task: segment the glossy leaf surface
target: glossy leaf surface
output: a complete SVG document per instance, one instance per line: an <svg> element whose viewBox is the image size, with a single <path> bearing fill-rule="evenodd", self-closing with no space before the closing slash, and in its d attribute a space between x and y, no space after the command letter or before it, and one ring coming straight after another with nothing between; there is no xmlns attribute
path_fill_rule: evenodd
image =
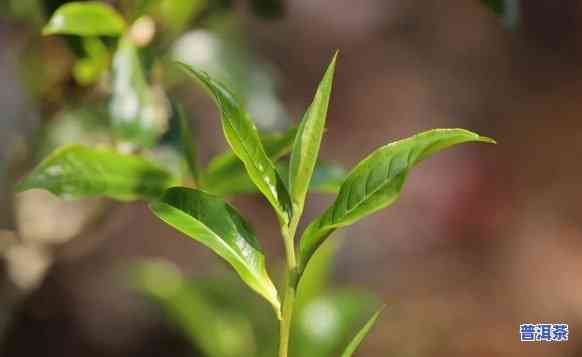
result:
<svg viewBox="0 0 582 357"><path fill-rule="evenodd" d="M167 190L163 197L158 201L151 204L150 208L158 217L174 228L208 247L228 262L237 272L243 281L272 304L278 314L280 307L277 292L267 273L265 265L265 258L253 231L236 210L221 198L198 190L180 187L174 187Z"/></svg>
<svg viewBox="0 0 582 357"><path fill-rule="evenodd" d="M383 308L377 311L354 337L341 356L344 357L351 357L366 336L374 325L377 320L383 309Z"/></svg>
<svg viewBox="0 0 582 357"><path fill-rule="evenodd" d="M126 27L125 21L122 17L116 10L106 3L88 1L90 2L74 2L65 4L57 9L43 30L43 35L61 34L85 36L118 36L122 34Z"/></svg>
<svg viewBox="0 0 582 357"><path fill-rule="evenodd" d="M131 155L125 155L109 149L96 149L78 145L68 145L55 151L35 168L30 175L17 185L17 190L22 191L35 188L47 190L59 196L72 199L102 195L121 200L154 199L162 195L165 190L177 182L169 173L150 162L140 157Z"/></svg>
<svg viewBox="0 0 582 357"><path fill-rule="evenodd" d="M378 149L354 167L346 178L334 203L318 218L309 225L303 235L300 245L301 264L303 268L317 248L335 229L355 223L362 218L390 205L398 198L403 185L410 170L419 162L437 152L454 145L470 141L492 143L493 140L463 129L433 129L408 138L391 143Z"/></svg>
<svg viewBox="0 0 582 357"><path fill-rule="evenodd" d="M257 188L249 178L242 162L232 151L216 156L209 164L203 176L204 186L210 191L222 195L242 193L252 193L257 192ZM290 152L297 132L297 128L293 127L283 133L278 133L261 135L261 141L266 153L271 160L275 162Z"/></svg>
<svg viewBox="0 0 582 357"><path fill-rule="evenodd" d="M297 219L301 214L303 210L305 198L311 181L313 172L318 159L320 147L325 126L335 67L337 56L337 52L326 71L319 85L315 95L313 101L307 110L300 124L291 155L289 174L289 186L294 211L294 215Z"/></svg>
<svg viewBox="0 0 582 357"><path fill-rule="evenodd" d="M221 112L222 126L226 139L234 153L243 163L250 178L275 209L280 221L285 224L289 222L292 212L289 194L273 163L267 155L260 139L257 129L240 102L226 87L212 79L204 72L198 71L187 65L181 64L182 68L204 85L214 98Z"/></svg>

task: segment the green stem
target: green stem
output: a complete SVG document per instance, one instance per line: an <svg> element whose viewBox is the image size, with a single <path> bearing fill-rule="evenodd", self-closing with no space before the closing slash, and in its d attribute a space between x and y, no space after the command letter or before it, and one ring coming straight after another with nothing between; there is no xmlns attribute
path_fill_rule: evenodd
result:
<svg viewBox="0 0 582 357"><path fill-rule="evenodd" d="M288 355L290 332L297 287L298 281L298 274L295 254L294 239L296 225L293 221L289 228L287 227L283 227L282 232L286 252L287 264L287 271L285 291L282 308L282 315L280 325L279 357L287 357Z"/></svg>

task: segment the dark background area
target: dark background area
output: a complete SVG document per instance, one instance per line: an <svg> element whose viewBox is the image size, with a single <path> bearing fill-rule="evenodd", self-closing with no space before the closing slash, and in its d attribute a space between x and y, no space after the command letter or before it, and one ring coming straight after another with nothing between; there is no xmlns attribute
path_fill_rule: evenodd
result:
<svg viewBox="0 0 582 357"><path fill-rule="evenodd" d="M581 356L582 342L577 331L582 330L582 189L582 119L582 3L578 1L522 1L521 21L517 29L507 30L497 16L478 1L295 0L287 2L283 19L266 21L253 14L247 2L234 3L251 51L278 70L281 97L293 121L299 120L334 49L341 50L321 156L350 167L369 152L387 142L433 127L463 127L497 139L497 146L468 145L423 163L411 176L398 203L346 230L333 278L339 284L370 290L389 306L360 351L360 356ZM161 311L127 287L122 268L132 258L150 257L170 259L186 273L204 274L222 265L212 254L158 222L141 202L124 205L107 203L107 218L91 221L91 228L75 239L59 246L44 271L36 256L24 255L22 265L43 271L35 288L24 293L12 282L8 267L15 259L5 259L0 290L3 326L0 351L1 356L195 356L185 338L165 323ZM22 60L23 26L7 18L0 26L0 159L0 239L9 240L20 223L14 208L21 199L11 193L11 174L29 166L20 154L34 145L35 133L49 109L32 104L19 78L18 65ZM274 216L259 197L236 198L235 203L254 225L265 249L272 255L282 257ZM569 323L570 341L559 344L526 344L519 342L519 323L540 321ZM223 147L216 111L197 88L192 88L190 105L199 111L201 142L215 152ZM66 219L80 210L44 197L53 230L65 229ZM316 194L306 209L306 217L315 217L330 200ZM28 223L38 228L43 222Z"/></svg>

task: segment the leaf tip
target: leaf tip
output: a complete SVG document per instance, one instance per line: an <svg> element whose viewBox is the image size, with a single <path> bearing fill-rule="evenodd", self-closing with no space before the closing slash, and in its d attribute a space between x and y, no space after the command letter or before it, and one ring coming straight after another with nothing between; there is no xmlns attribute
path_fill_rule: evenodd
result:
<svg viewBox="0 0 582 357"><path fill-rule="evenodd" d="M481 142L493 144L497 144L497 141L495 139L485 136L479 136L479 139Z"/></svg>

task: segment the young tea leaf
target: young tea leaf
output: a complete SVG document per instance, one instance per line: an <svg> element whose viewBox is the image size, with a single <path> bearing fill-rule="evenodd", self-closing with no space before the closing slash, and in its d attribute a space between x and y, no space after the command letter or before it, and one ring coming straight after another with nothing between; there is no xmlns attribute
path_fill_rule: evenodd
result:
<svg viewBox="0 0 582 357"><path fill-rule="evenodd" d="M125 155L109 149L96 149L78 145L68 145L55 151L35 168L32 173L17 185L17 190L22 191L35 188L47 190L61 197L71 199L103 195L114 199L125 200L145 199L149 200L157 198L169 187L176 184L176 180L171 174L139 156Z"/></svg>
<svg viewBox="0 0 582 357"><path fill-rule="evenodd" d="M280 311L280 304L276 290L267 273L265 266L265 258L253 231L236 210L219 197L198 190L181 187L174 187L167 190L160 200L150 205L151 210L161 219L174 228L205 245L227 261L237 272L243 281L272 304L278 315Z"/></svg>
<svg viewBox="0 0 582 357"><path fill-rule="evenodd" d="M212 79L204 72L199 71L185 64L180 64L182 69L202 83L214 98L220 110L223 130L227 141L235 154L243 163L250 178L275 209L281 223L287 224L292 214L291 204L289 194L273 163L269 158L261 142L257 129L240 102L225 86Z"/></svg>
<svg viewBox="0 0 582 357"><path fill-rule="evenodd" d="M346 178L334 203L318 218L309 225L303 234L300 245L300 260L303 269L315 251L326 238L338 228L349 225L391 204L398 198L403 185L410 170L419 162L437 152L453 145L471 141L478 142L493 143L493 140L463 129L434 129L416 135L409 138L391 143L378 149L354 167Z"/></svg>
<svg viewBox="0 0 582 357"><path fill-rule="evenodd" d="M257 192L257 188L249 178L243 164L237 156L231 151L213 158L203 176L203 187L211 192L221 195L225 195L243 193L253 193ZM283 133L265 134L260 136L261 141L268 157L275 162L290 152L297 132L297 127L292 127Z"/></svg>
<svg viewBox="0 0 582 357"><path fill-rule="evenodd" d="M354 337L341 356L344 357L351 357L366 336L374 325L378 318L384 308L383 307L375 313L362 328Z"/></svg>
<svg viewBox="0 0 582 357"><path fill-rule="evenodd" d="M66 3L57 9L43 30L44 35L62 34L84 36L118 36L122 34L126 27L124 19L116 10L106 3L89 1L87 2L76 2Z"/></svg>
<svg viewBox="0 0 582 357"><path fill-rule="evenodd" d="M295 219L298 219L302 213L305 199L316 163L318 158L320 146L324 130L331 91L337 56L336 52L319 85L312 103L308 108L302 120L294 143L293 150L291 154L289 176L289 184Z"/></svg>

